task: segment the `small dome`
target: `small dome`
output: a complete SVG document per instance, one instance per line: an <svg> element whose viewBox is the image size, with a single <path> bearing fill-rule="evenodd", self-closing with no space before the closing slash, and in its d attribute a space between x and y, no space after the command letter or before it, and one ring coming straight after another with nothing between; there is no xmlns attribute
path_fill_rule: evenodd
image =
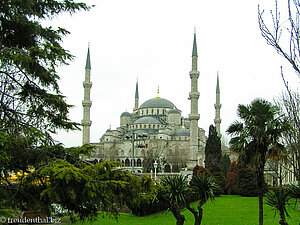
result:
<svg viewBox="0 0 300 225"><path fill-rule="evenodd" d="M172 114L181 114L179 110L177 109L172 109L167 113Z"/></svg>
<svg viewBox="0 0 300 225"><path fill-rule="evenodd" d="M154 98L150 99L143 103L139 108L169 108L173 109L175 105L173 103L166 99L162 98Z"/></svg>
<svg viewBox="0 0 300 225"><path fill-rule="evenodd" d="M128 112L123 112L121 115L121 117L131 117L131 114Z"/></svg>
<svg viewBox="0 0 300 225"><path fill-rule="evenodd" d="M144 117L140 118L133 123L135 124L160 124L162 123L158 120L152 117Z"/></svg>
<svg viewBox="0 0 300 225"><path fill-rule="evenodd" d="M174 135L175 136L190 136L190 131L187 129L179 129L178 131L177 129Z"/></svg>

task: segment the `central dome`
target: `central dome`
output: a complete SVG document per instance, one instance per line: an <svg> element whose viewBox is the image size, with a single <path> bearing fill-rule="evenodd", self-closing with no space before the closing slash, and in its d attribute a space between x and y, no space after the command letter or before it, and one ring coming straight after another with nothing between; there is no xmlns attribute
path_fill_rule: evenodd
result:
<svg viewBox="0 0 300 225"><path fill-rule="evenodd" d="M143 103L139 108L169 108L173 109L174 107L176 108L174 104L168 100L163 98L153 98L151 99L150 99Z"/></svg>

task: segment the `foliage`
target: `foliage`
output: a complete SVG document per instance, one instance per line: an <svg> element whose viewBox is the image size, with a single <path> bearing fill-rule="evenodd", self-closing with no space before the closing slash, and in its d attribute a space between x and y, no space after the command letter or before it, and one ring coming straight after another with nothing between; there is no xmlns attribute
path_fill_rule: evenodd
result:
<svg viewBox="0 0 300 225"><path fill-rule="evenodd" d="M225 176L226 179L227 177L227 175L231 162L229 157L228 154L223 154L220 160L220 163L219 164L222 171Z"/></svg>
<svg viewBox="0 0 300 225"><path fill-rule="evenodd" d="M226 182L225 175L227 172L227 170L224 174L221 168L220 163L222 156L221 145L221 141L217 134L216 128L212 125L210 125L209 130L209 136L206 142L205 151L205 167L209 170L211 174L215 179L216 182L220 188L219 189L218 193L215 194L219 195L220 194L224 194L226 185Z"/></svg>
<svg viewBox="0 0 300 225"><path fill-rule="evenodd" d="M203 173L208 174L206 175L210 174L208 170L205 168L201 166L197 165L193 168L193 174L192 175L193 177L197 175L199 175Z"/></svg>
<svg viewBox="0 0 300 225"><path fill-rule="evenodd" d="M154 213L162 211L167 209L167 207L155 197L158 190L162 188L160 184L158 183L154 184L151 178L150 177L145 175L146 176L140 177L142 178L137 177L136 184L139 188L139 197L137 198L133 201L130 199L126 199L126 204L133 214L139 216L143 216Z"/></svg>
<svg viewBox="0 0 300 225"><path fill-rule="evenodd" d="M266 204L272 207L275 211L275 216L278 211L280 215L280 219L279 224L283 225L287 225L285 217L286 216L290 217L287 211L286 206L290 204L289 202L291 198L288 192L284 188L280 187L278 190L270 191L266 194Z"/></svg>
<svg viewBox="0 0 300 225"><path fill-rule="evenodd" d="M236 194L247 197L251 197L258 196L258 188L257 184L256 173L254 169L248 166L249 167L239 165L237 166L238 170L238 171L236 179Z"/></svg>
<svg viewBox="0 0 300 225"><path fill-rule="evenodd" d="M169 211L171 211L173 215L176 219L177 221L176 225L183 224L185 220L185 218L181 213L181 212L184 208L186 206L189 193L189 187L186 178L181 175L177 176L170 176L164 177L161 179L161 183L162 187L158 190L157 194L157 198L167 206Z"/></svg>
<svg viewBox="0 0 300 225"><path fill-rule="evenodd" d="M53 29L52 27L44 27L41 22L43 19L50 19L62 13L66 12L72 14L80 10L88 10L91 8L84 3L76 3L70 0L62 1L58 1L30 0L25 2L18 0L9 0L1 2L0 28L1 32L0 39L0 99L0 126L8 131L15 130L22 130L24 126L29 127L33 127L44 132L54 132L56 128L70 129L74 129L78 128L78 124L70 121L68 117L68 112L71 106L66 103L64 97L60 93L57 81L59 77L56 71L57 65L66 65L73 57L69 52L61 47L62 38L70 32L62 28Z"/></svg>
<svg viewBox="0 0 300 225"><path fill-rule="evenodd" d="M263 224L263 196L264 174L264 170L266 159L269 156L279 155L284 150L284 146L280 142L283 132L288 131L288 124L282 118L277 107L274 106L266 100L260 99L256 99L249 105L238 105L238 115L243 122L236 121L229 126L227 133L233 136L230 141L230 146L231 150L240 153L240 159L247 164L250 163L256 165L256 174L258 187L259 205L259 224Z"/></svg>
<svg viewBox="0 0 300 225"><path fill-rule="evenodd" d="M296 185L294 184L292 184L288 186L287 189L289 194L292 198L296 198L296 199L300 200L300 184Z"/></svg>
<svg viewBox="0 0 300 225"><path fill-rule="evenodd" d="M228 194L237 194L237 187L236 187L238 171L238 167L237 165L238 161L232 161L230 165L228 170L227 177L227 184L226 186Z"/></svg>
<svg viewBox="0 0 300 225"><path fill-rule="evenodd" d="M222 155L221 148L221 141L217 134L216 129L213 125L210 125L209 130L209 134L208 138L206 142L205 149L205 167L210 171L212 171L211 168L214 167L219 164Z"/></svg>
<svg viewBox="0 0 300 225"><path fill-rule="evenodd" d="M117 209L125 203L139 201L142 194L142 190L150 192L151 187L150 178L138 178L134 177L128 172L117 169L120 164L115 162L106 162L93 165L82 160L92 152L94 147L87 145L75 148L75 147L65 149L62 145L36 146L34 136L15 137L0 132L0 152L2 157L1 170L3 175L0 179L0 195L2 208L25 211L28 210L42 210L44 216L49 216L52 210L51 203L60 204L64 209L68 209L70 217L74 218L78 215L80 220L91 219L96 218L99 210L106 211L110 213L116 217L118 214ZM14 180L10 175L14 175Z"/></svg>
<svg viewBox="0 0 300 225"><path fill-rule="evenodd" d="M220 169L220 165L215 165L217 166L212 166L210 172L211 176L214 178L215 182L218 186L219 188L214 191L215 195L219 196L217 195L225 194L226 190L226 178L221 168Z"/></svg>
<svg viewBox="0 0 300 225"><path fill-rule="evenodd" d="M200 225L203 217L203 210L202 208L205 203L209 200L214 200L215 196L215 193L219 192L219 186L216 184L215 179L208 174L206 173L204 173L194 174L190 182L191 193L189 195L189 201L186 202L186 207L194 216L195 221L194 225ZM197 209L191 206L190 203L194 197L200 200L197 206Z"/></svg>

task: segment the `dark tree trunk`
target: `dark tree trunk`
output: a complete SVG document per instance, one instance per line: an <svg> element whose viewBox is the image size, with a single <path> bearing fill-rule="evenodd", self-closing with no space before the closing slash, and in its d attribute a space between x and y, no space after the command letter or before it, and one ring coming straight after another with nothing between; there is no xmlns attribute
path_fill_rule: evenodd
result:
<svg viewBox="0 0 300 225"><path fill-rule="evenodd" d="M194 215L194 219L195 219L194 225L200 225L201 223L200 214L199 216L200 213L195 210L195 209L190 207L190 205L187 205L187 209Z"/></svg>
<svg viewBox="0 0 300 225"><path fill-rule="evenodd" d="M281 218L279 222L279 224L284 225L288 225L288 224L285 220L285 215L283 211L281 212L280 213L280 218Z"/></svg>
<svg viewBox="0 0 300 225"><path fill-rule="evenodd" d="M176 225L183 225L185 220L185 216L181 214L180 215L180 210L178 209L170 209L172 213L176 219Z"/></svg>
<svg viewBox="0 0 300 225"><path fill-rule="evenodd" d="M203 215L203 210L200 205L198 205L199 215L199 225L201 224Z"/></svg>
<svg viewBox="0 0 300 225"><path fill-rule="evenodd" d="M261 152L259 163L257 170L257 180L258 190L259 208L259 225L263 225L263 193L264 175L265 157L265 153L263 152Z"/></svg>
<svg viewBox="0 0 300 225"><path fill-rule="evenodd" d="M185 216L181 214L178 214L176 218L177 222L176 220L176 225L183 225L185 220Z"/></svg>

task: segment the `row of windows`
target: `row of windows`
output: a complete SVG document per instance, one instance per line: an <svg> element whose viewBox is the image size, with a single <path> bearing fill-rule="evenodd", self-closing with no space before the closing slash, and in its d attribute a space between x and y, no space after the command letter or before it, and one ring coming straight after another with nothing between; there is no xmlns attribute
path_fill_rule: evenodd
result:
<svg viewBox="0 0 300 225"><path fill-rule="evenodd" d="M136 113L139 113L137 114L142 116L145 115L166 115L166 109L142 109L144 110L140 110Z"/></svg>
<svg viewBox="0 0 300 225"><path fill-rule="evenodd" d="M131 125L130 128L133 129L159 129L163 127L165 127L165 126L158 124L140 124L138 125Z"/></svg>
<svg viewBox="0 0 300 225"><path fill-rule="evenodd" d="M132 166L132 160L127 159L125 160L126 161L122 160L122 164L126 167ZM141 167L142 165L142 160L140 159L135 160L134 158L134 166Z"/></svg>

